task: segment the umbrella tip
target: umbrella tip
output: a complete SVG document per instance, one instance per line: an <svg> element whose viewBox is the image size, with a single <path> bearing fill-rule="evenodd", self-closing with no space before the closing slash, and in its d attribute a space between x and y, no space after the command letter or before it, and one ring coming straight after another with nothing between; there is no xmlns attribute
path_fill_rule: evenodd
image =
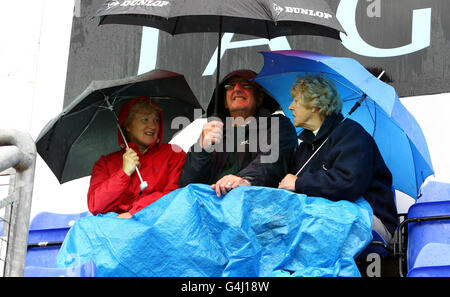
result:
<svg viewBox="0 0 450 297"><path fill-rule="evenodd" d="M140 188L141 192L145 190L148 186L148 183L145 181L144 181L140 184Z"/></svg>
<svg viewBox="0 0 450 297"><path fill-rule="evenodd" d="M366 70L379 79L383 82L387 83L391 83L393 82L392 78L388 75L386 71L379 67L366 67Z"/></svg>
<svg viewBox="0 0 450 297"><path fill-rule="evenodd" d="M379 76L377 78L379 79L384 75L385 71L384 69Z"/></svg>

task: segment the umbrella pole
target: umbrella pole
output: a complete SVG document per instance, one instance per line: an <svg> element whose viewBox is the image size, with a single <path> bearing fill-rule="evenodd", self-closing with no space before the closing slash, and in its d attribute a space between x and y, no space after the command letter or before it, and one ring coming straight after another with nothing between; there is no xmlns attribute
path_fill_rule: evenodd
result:
<svg viewBox="0 0 450 297"><path fill-rule="evenodd" d="M119 121L117 116L113 109L113 106L110 104L109 99L106 95L105 98L105 100L107 104L108 108L113 114L116 120L116 124L120 133L121 136L125 144L127 149L129 148L126 138L119 124ZM141 175L138 167L136 167L136 172L138 176L141 183L140 186L141 194L143 190L148 187L148 183L145 181L143 181L143 179Z"/></svg>
<svg viewBox="0 0 450 297"><path fill-rule="evenodd" d="M221 45L222 25L222 16L219 17L219 22L218 41L218 51L217 56L216 75L216 82L215 93L214 112L213 116L218 116L219 98L219 90L218 90L220 75L220 69L221 49Z"/></svg>

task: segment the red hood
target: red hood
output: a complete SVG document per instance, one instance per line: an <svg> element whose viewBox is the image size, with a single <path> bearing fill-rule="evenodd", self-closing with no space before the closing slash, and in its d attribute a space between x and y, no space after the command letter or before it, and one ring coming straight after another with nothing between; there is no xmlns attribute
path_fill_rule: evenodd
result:
<svg viewBox="0 0 450 297"><path fill-rule="evenodd" d="M130 110L133 105L139 100L147 100L160 107L160 105L154 100L148 97L136 97L126 102L121 108L118 118L119 124L122 128L124 130L122 126L125 121L127 118ZM153 146L159 144L163 137L163 119L162 110L159 115L160 117L160 127L157 141L150 146ZM118 131L118 142L121 149L126 148L125 142L124 141L120 133L120 131ZM129 146L133 148L138 152L137 147L138 146L133 143L128 143Z"/></svg>

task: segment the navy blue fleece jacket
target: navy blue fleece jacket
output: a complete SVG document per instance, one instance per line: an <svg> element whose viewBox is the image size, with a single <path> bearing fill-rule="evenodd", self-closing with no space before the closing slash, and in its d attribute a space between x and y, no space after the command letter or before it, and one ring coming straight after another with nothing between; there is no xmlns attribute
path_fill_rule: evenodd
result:
<svg viewBox="0 0 450 297"><path fill-rule="evenodd" d="M323 146L298 176L295 186L295 191L310 196L323 197L333 201L344 200L354 201L362 196L368 201L377 217L385 224L389 231L393 234L397 225L397 214L392 185L392 176L384 161L374 140L360 124L350 119L341 122L344 117L340 114L334 114L327 117L315 137L311 131L305 130L299 136L301 142L296 151L291 156L281 159L276 163L246 171L245 175L252 181L252 185L268 186L274 184L274 180L279 182L288 173L295 174L303 165L317 148L329 137Z"/></svg>

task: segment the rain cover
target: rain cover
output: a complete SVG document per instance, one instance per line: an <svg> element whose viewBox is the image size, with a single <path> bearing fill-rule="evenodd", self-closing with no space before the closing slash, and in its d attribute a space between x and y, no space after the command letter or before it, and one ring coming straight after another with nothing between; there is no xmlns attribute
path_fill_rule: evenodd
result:
<svg viewBox="0 0 450 297"><path fill-rule="evenodd" d="M186 187L173 191L134 215L132 219L118 219L115 213L82 218L71 228L58 255L57 266L64 267L76 265L90 261L96 262L98 276L185 276L189 277L218 276L361 276L353 259L371 241L372 209L362 197L354 203L347 201L333 202L323 198L313 197L273 188L240 186L219 199L209 185L192 184Z"/></svg>

